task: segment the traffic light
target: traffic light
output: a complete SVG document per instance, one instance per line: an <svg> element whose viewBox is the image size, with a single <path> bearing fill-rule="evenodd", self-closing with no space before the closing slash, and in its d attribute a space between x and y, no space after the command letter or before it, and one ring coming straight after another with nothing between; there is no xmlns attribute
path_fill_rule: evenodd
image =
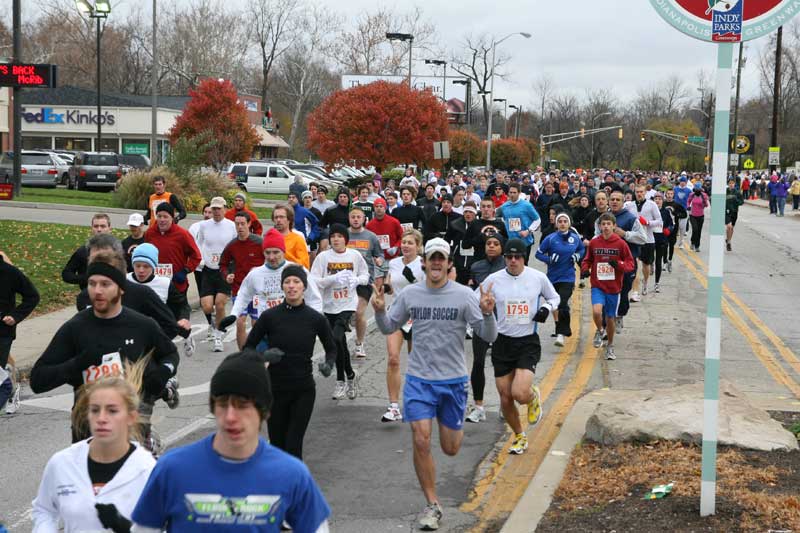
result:
<svg viewBox="0 0 800 533"><path fill-rule="evenodd" d="M618 139L621 140L623 139L623 128L619 128L618 133Z"/></svg>
<svg viewBox="0 0 800 533"><path fill-rule="evenodd" d="M645 142L646 140L646 132L642 131L640 134L640 138L641 142Z"/></svg>
<svg viewBox="0 0 800 533"><path fill-rule="evenodd" d="M580 134L581 138L584 138L585 136L585 128L582 127L580 130Z"/></svg>
<svg viewBox="0 0 800 533"><path fill-rule="evenodd" d="M688 144L689 140L688 142L688 135L684 135L683 138L683 140L684 144Z"/></svg>

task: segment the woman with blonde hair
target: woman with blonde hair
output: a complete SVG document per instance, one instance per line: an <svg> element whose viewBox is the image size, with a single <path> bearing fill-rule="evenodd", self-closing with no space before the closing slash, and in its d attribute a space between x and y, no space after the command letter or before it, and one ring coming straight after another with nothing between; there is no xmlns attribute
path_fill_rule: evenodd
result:
<svg viewBox="0 0 800 533"><path fill-rule="evenodd" d="M33 502L34 533L43 533L70 532L101 531L108 529L116 533L129 532L131 527L130 517L155 463L154 456L137 442L141 438L138 415L139 397L136 385L120 377L106 377L83 387L72 414L74 428L88 428L91 438L77 442L53 455L46 465L37 496ZM133 381L140 381L143 369L150 357L146 357L137 364L126 368L126 376Z"/></svg>
<svg viewBox="0 0 800 533"><path fill-rule="evenodd" d="M400 247L402 256L390 260L388 267L389 272L384 285L384 293L397 296L406 286L425 279L420 256L422 252L422 235L418 230L408 229L403 232ZM389 398L389 406L380 421L387 422L402 421L402 415L399 406L399 398L402 382L400 366L400 355L404 339L407 341L407 349L411 351L412 341L411 325L410 320L405 326L386 337L387 351L387 386Z"/></svg>

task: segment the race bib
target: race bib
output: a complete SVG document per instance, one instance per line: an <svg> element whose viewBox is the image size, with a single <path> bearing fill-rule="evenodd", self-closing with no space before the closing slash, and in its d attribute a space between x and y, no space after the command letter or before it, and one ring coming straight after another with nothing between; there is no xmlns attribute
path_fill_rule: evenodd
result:
<svg viewBox="0 0 800 533"><path fill-rule="evenodd" d="M615 280L616 276L615 270L610 264L605 262L602 262L597 264L596 276L599 281L610 281Z"/></svg>
<svg viewBox="0 0 800 533"><path fill-rule="evenodd" d="M349 291L349 287L337 287L333 289L333 297L335 301L343 301L348 300L350 295Z"/></svg>
<svg viewBox="0 0 800 533"><path fill-rule="evenodd" d="M279 305L283 300L285 296L281 293L272 293L267 295L266 307L271 309Z"/></svg>
<svg viewBox="0 0 800 533"><path fill-rule="evenodd" d="M91 384L104 377L119 377L124 376L124 368L122 362L120 352L115 352L103 355L100 365L93 365L82 371L83 384Z"/></svg>
<svg viewBox="0 0 800 533"><path fill-rule="evenodd" d="M505 310L506 308L506 319L509 323L514 324L523 325L532 322L529 315L530 311L530 306L527 300L523 299L512 299L506 301Z"/></svg>
<svg viewBox="0 0 800 533"><path fill-rule="evenodd" d="M384 250L388 250L390 247L390 239L388 235L377 235L380 245L381 249Z"/></svg>
<svg viewBox="0 0 800 533"><path fill-rule="evenodd" d="M404 232L405 231L411 229L415 228L414 227L413 223L401 223L401 226Z"/></svg>
<svg viewBox="0 0 800 533"><path fill-rule="evenodd" d="M522 226L521 219L519 218L510 218L508 219L509 231L516 232L518 232L522 230Z"/></svg>
<svg viewBox="0 0 800 533"><path fill-rule="evenodd" d="M155 275L166 277L172 280L173 274L173 268L172 264L165 264L159 263L155 271Z"/></svg>
<svg viewBox="0 0 800 533"><path fill-rule="evenodd" d="M220 261L221 255L220 253L212 253L211 255L211 259L210 264L216 266L218 266Z"/></svg>

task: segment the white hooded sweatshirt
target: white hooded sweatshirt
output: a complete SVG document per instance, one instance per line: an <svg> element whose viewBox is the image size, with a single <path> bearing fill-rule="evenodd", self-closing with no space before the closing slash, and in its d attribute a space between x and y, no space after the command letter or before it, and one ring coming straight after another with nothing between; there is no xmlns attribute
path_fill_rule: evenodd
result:
<svg viewBox="0 0 800 533"><path fill-rule="evenodd" d="M108 531L100 523L94 503L114 504L121 515L129 519L144 487L155 464L152 454L138 445L114 477L95 496L88 470L89 439L76 443L52 456L46 465L37 496L33 502L33 533L60 533L59 522L63 523L63 532L68 533L74 532L87 533Z"/></svg>

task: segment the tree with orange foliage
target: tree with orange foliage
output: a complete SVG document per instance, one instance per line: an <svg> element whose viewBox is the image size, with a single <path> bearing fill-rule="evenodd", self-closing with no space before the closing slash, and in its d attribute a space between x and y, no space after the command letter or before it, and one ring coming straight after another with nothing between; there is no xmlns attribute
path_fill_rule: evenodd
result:
<svg viewBox="0 0 800 533"><path fill-rule="evenodd" d="M430 90L412 90L404 83L392 83L385 81L377 81L369 84L335 92L310 114L307 125L309 148L325 161L331 163L343 160L355 160L356 164L384 167L391 163L415 163L419 165L430 164L433 160L433 142L448 140L448 124L444 106Z"/></svg>
<svg viewBox="0 0 800 533"><path fill-rule="evenodd" d="M168 133L171 144L181 137L192 138L207 131L213 141L207 145L206 162L216 168L220 168L226 163L248 159L259 140L255 128L250 124L244 105L239 101L237 91L229 80L206 79L201 82L197 88L189 92L191 99Z"/></svg>
<svg viewBox="0 0 800 533"><path fill-rule="evenodd" d="M462 168L467 166L467 153L469 153L469 161L470 165L482 165L485 161L485 152L486 150L484 140L469 131L460 129L458 130L450 130L449 135L450 157L450 165L455 168Z"/></svg>
<svg viewBox="0 0 800 533"><path fill-rule="evenodd" d="M500 139L492 142L492 154L491 152L492 163L495 168L509 170L518 169L529 166L531 160L531 155L530 151L524 142L519 139Z"/></svg>

